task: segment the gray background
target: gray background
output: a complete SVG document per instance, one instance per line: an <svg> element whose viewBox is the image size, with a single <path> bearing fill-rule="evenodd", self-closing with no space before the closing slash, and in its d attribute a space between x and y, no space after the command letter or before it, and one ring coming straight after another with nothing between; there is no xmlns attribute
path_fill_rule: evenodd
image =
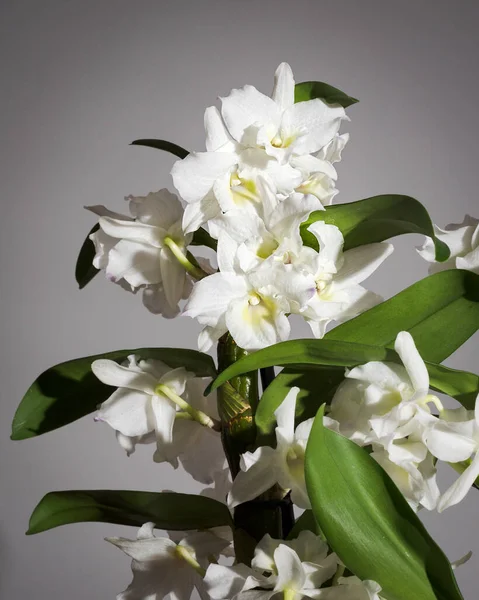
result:
<svg viewBox="0 0 479 600"><path fill-rule="evenodd" d="M149 447L126 460L109 429L87 418L44 437L17 443L9 441L11 418L24 392L39 372L63 360L116 348L147 345L195 347L198 326L188 318L167 322L146 312L139 300L99 278L81 293L76 287L72 271L80 244L95 220L81 206L100 203L122 210L122 197L129 193L142 194L170 185L171 157L152 150L127 146L137 137L163 137L193 149L204 149L203 110L219 96L248 82L269 93L274 70L281 61L289 61L298 80L322 79L361 99L361 104L349 109L351 140L340 168L340 202L388 192L412 194L426 204L437 224L461 221L467 211L479 216L477 155L479 83L477 77L479 11L475 2L403 1L217 1L75 0L0 0L1 127L0 160L2 198L1 257L0 468L1 474L0 551L0 597L11 600L28 598L81 600L113 598L130 581L129 560L101 539L105 536L135 532L126 528L95 524L75 525L29 538L24 536L31 510L44 493L54 489L89 488L174 489L185 492L197 489L186 476L166 466L154 466ZM453 560L472 548L477 554L458 574L466 599L474 600L479 550L477 515L479 492L473 491L465 502L442 515L422 514L431 532ZM425 275L428 269L414 251L421 238L412 236L397 240L396 252L370 281L371 287L388 297ZM446 362L453 366L477 371L477 336ZM441 474L443 485L452 479L448 470Z"/></svg>

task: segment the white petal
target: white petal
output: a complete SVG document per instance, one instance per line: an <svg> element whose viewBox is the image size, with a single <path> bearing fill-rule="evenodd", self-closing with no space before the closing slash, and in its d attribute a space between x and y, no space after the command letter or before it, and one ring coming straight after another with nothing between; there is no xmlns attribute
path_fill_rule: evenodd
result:
<svg viewBox="0 0 479 600"><path fill-rule="evenodd" d="M140 392L132 391L125 389L118 389L100 407L95 418L98 421L104 421L114 429L124 436L131 437L136 437L145 435L153 429L154 425L150 408L150 396ZM132 450L126 449L131 453Z"/></svg>
<svg viewBox="0 0 479 600"><path fill-rule="evenodd" d="M289 391L279 407L278 407L274 413L277 421L277 427L281 428L289 443L293 443L294 439L294 435L295 411L297 396L299 392L299 387L292 387Z"/></svg>
<svg viewBox="0 0 479 600"><path fill-rule="evenodd" d="M425 440L429 450L435 457L442 461L454 463L468 460L475 451L477 447L477 442L471 437L464 435L470 432L464 430L461 423L450 423L440 421L435 425L427 430L425 436Z"/></svg>
<svg viewBox="0 0 479 600"><path fill-rule="evenodd" d="M216 327L206 326L200 333L198 337L198 349L202 352L208 352L218 341L227 331L227 327L224 324L224 319L222 319Z"/></svg>
<svg viewBox="0 0 479 600"><path fill-rule="evenodd" d="M146 224L160 227L165 230L169 230L174 224L181 220L183 213L183 208L177 196L165 188L156 192L152 192L145 196L130 196L126 198L130 204L130 211L137 221Z"/></svg>
<svg viewBox="0 0 479 600"><path fill-rule="evenodd" d="M108 541L116 546L137 562L141 562L160 561L164 560L173 562L171 551L176 547L176 544L166 537L159 538L153 537L146 537L147 531L142 528L140 531L140 540L129 540L125 538L107 538ZM151 529L148 523L148 531Z"/></svg>
<svg viewBox="0 0 479 600"><path fill-rule="evenodd" d="M365 382L366 383L375 383L380 387L394 391L407 380L407 371L400 365L396 365L392 363L386 363L371 361L371 362L352 368L346 375L347 378Z"/></svg>
<svg viewBox="0 0 479 600"><path fill-rule="evenodd" d="M152 406L155 419L155 427L157 443L157 450L154 457L155 462L161 462L166 461L172 463L175 467L177 456L176 449L172 447L173 437L173 428L175 420L176 410L176 405L165 397L154 396L152 400Z"/></svg>
<svg viewBox="0 0 479 600"><path fill-rule="evenodd" d="M294 104L294 93L295 83L292 70L288 63L284 62L280 64L275 73L274 80L274 86L272 94L272 98L283 112L285 110Z"/></svg>
<svg viewBox="0 0 479 600"><path fill-rule="evenodd" d="M211 484L214 480L214 474L220 470L224 462L224 457L222 448L220 435L212 430L197 423L184 421L181 425L187 427L191 432L192 424L196 428L195 444L184 444L180 457L183 468L197 481L206 484Z"/></svg>
<svg viewBox="0 0 479 600"><path fill-rule="evenodd" d="M221 113L228 129L233 138L240 142L246 142L245 137L248 137L248 129L252 126L266 126L271 133L271 136L274 136L279 126L281 114L281 110L275 101L261 93L257 89L250 85L246 85L241 89L233 89L228 97L221 98L222 106ZM247 143L244 145L251 145Z"/></svg>
<svg viewBox="0 0 479 600"><path fill-rule="evenodd" d="M339 228L334 225L324 223L323 221L316 221L307 228L317 239L319 244L319 253L321 261L327 265L336 266L342 253L344 238Z"/></svg>
<svg viewBox="0 0 479 600"><path fill-rule="evenodd" d="M99 223L100 226L107 235L115 238L128 240L144 244L153 246L157 248L161 247L165 231L159 227L135 221L123 221L106 217L101 217Z"/></svg>
<svg viewBox="0 0 479 600"><path fill-rule="evenodd" d="M204 119L204 123L207 136L206 139L206 149L210 152L221 151L226 146L228 152L235 148L231 143L232 141L223 122L220 112L214 105L205 109Z"/></svg>
<svg viewBox="0 0 479 600"><path fill-rule="evenodd" d="M250 305L246 297L231 302L226 313L226 325L236 343L242 348L248 351L257 350L285 340L289 337L290 329L289 321L285 314L278 311L275 305L275 300L269 298L266 303L263 299L256 305Z"/></svg>
<svg viewBox="0 0 479 600"><path fill-rule="evenodd" d="M128 240L120 240L110 251L108 257L108 265L106 268L106 274L109 279L116 282L124 278L133 288L143 285L156 284L161 283L160 259L160 252L159 248L145 244Z"/></svg>
<svg viewBox="0 0 479 600"><path fill-rule="evenodd" d="M142 300L145 307L153 314L160 314L164 317L170 319L176 317L179 313L179 306L177 305L172 307L167 300L165 292L162 283L154 285L149 285L143 288Z"/></svg>
<svg viewBox="0 0 479 600"><path fill-rule="evenodd" d="M229 171L232 166L236 164L237 160L237 156L233 153L213 152L207 152L203 153L191 153L185 159L177 161L173 166L171 173L175 187L185 202L190 203L197 202L203 199L211 190L215 181Z"/></svg>
<svg viewBox="0 0 479 600"><path fill-rule="evenodd" d="M182 298L186 280L186 271L170 251L166 249L162 249L160 253L160 266L162 282L166 298L173 310L177 307L179 302Z"/></svg>
<svg viewBox="0 0 479 600"><path fill-rule="evenodd" d="M231 302L237 298L245 295L247 291L244 278L230 274L216 273L205 278L197 282L192 291L183 313L186 316L197 318L201 324L212 326L216 326L221 318L225 313Z"/></svg>
<svg viewBox="0 0 479 600"><path fill-rule="evenodd" d="M445 509L458 503L465 497L479 475L479 451L470 465L455 482L442 496L438 505L438 512L443 512Z"/></svg>
<svg viewBox="0 0 479 600"><path fill-rule="evenodd" d="M266 447L261 447L257 462L246 471L240 471L236 477L233 483L232 489L228 497L228 505L232 508L238 505L253 499L262 493L266 491L276 483L276 457L275 452L272 448Z"/></svg>
<svg viewBox="0 0 479 600"><path fill-rule="evenodd" d="M370 276L392 252L394 248L392 244L384 243L375 243L361 246L347 251L343 254L344 262L335 279L335 284L339 287L346 287L350 285L360 283Z"/></svg>
<svg viewBox="0 0 479 600"><path fill-rule="evenodd" d="M149 394L153 394L157 381L149 374L145 373L139 369L134 370L119 364L112 360L106 359L98 359L92 363L91 368L96 377L105 384L115 387L121 387L140 391Z"/></svg>
<svg viewBox="0 0 479 600"><path fill-rule="evenodd" d="M298 103L286 110L283 116L281 127L283 134L283 140L287 137L293 137L299 133L305 133L295 142L294 149L295 153L299 155L315 153L332 140L339 130L341 120L346 117L344 108L340 107L330 107L326 103L319 99L312 100Z"/></svg>
<svg viewBox="0 0 479 600"><path fill-rule="evenodd" d="M85 209L100 217L104 217L106 216L125 221L133 221L133 218L127 215L124 215L110 210L103 205L93 205L91 206L84 206Z"/></svg>
<svg viewBox="0 0 479 600"><path fill-rule="evenodd" d="M396 338L395 345L395 349L404 365L415 390L417 392L427 393L429 389L429 375L426 366L417 349L410 333L404 331L399 333Z"/></svg>
<svg viewBox="0 0 479 600"><path fill-rule="evenodd" d="M278 573L278 577L275 589L278 591L289 589L299 591L303 588L306 577L300 560L296 552L284 544L280 544L274 553L274 558Z"/></svg>
<svg viewBox="0 0 479 600"><path fill-rule="evenodd" d="M214 600L221 600L234 598L237 594L243 590L262 585L265 578L261 577L254 571L242 563L232 566L227 566L211 564L208 569L204 579L209 596Z"/></svg>
<svg viewBox="0 0 479 600"><path fill-rule="evenodd" d="M218 217L221 213L220 207L212 192L200 200L187 205L184 211L182 226L186 235L199 229L200 226L212 219Z"/></svg>

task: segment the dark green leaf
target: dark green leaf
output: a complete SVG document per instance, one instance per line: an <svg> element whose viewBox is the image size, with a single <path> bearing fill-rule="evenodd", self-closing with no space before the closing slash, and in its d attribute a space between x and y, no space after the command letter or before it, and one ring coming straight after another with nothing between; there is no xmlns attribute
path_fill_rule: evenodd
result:
<svg viewBox="0 0 479 600"><path fill-rule="evenodd" d="M205 229L199 228L193 235L193 239L191 243L192 245L201 246L205 246L210 248L216 251L217 245L217 241L213 238L210 235Z"/></svg>
<svg viewBox="0 0 479 600"><path fill-rule="evenodd" d="M274 413L283 401L291 387L300 387L296 403L296 419L298 423L315 416L321 402L330 402L338 385L344 378L344 368L334 368L319 367L315 369L310 368L301 370L296 368L285 368L278 374L263 394L255 414L255 418L257 429L257 438L256 442L258 446L272 443L274 430L276 423Z"/></svg>
<svg viewBox="0 0 479 600"><path fill-rule="evenodd" d="M84 288L95 276L100 271L92 265L95 254L95 247L93 242L89 238L90 235L94 233L99 229L99 225L95 223L95 226L91 229L80 250L77 260L75 270L75 277L80 289Z"/></svg>
<svg viewBox="0 0 479 600"><path fill-rule="evenodd" d="M320 98L329 104L338 104L346 108L360 101L357 99L349 96L340 90L330 85L323 82L311 81L296 84L295 89L295 103L311 100L316 98Z"/></svg>
<svg viewBox="0 0 479 600"><path fill-rule="evenodd" d="M426 360L437 363L442 362L479 329L479 275L463 270L449 270L434 274L414 284L390 299L376 306L353 319L335 328L325 335L325 339L347 341L375 345L392 345L399 331L410 331L422 357Z"/></svg>
<svg viewBox="0 0 479 600"><path fill-rule="evenodd" d="M344 250L375 242L379 242L400 235L410 233L422 234L431 237L434 241L436 252L436 260L441 261L448 260L450 253L448 246L435 236L433 225L428 213L422 204L413 198L408 196L392 194L377 196L354 202L329 206L323 211L316 211L311 214L308 220L301 225L301 233L304 243L317 249L318 243L316 237L306 229L314 222L319 221L338 226L344 237Z"/></svg>
<svg viewBox="0 0 479 600"><path fill-rule="evenodd" d="M139 139L132 142L131 145L143 146L161 150L168 152L176 156L181 159L184 159L189 153L187 150L176 144L165 140L151 139Z"/></svg>
<svg viewBox="0 0 479 600"><path fill-rule="evenodd" d="M33 437L61 427L78 419L92 412L112 394L112 388L99 381L91 371L91 364L95 359L106 358L120 362L132 353L143 359L158 359L173 368L184 367L198 376L213 377L216 371L211 356L193 350L173 348L144 348L121 350L77 359L62 363L51 368L40 375L28 390L18 408L13 421L11 439L18 440Z"/></svg>
<svg viewBox="0 0 479 600"><path fill-rule="evenodd" d="M239 360L220 373L209 388L215 389L233 377L258 369L271 366L289 365L299 367L310 365L345 367L350 367L370 361L396 360L396 353L385 348L369 346L363 344L325 340L303 339L305 340L293 340L276 344L258 351Z"/></svg>
<svg viewBox="0 0 479 600"><path fill-rule="evenodd" d="M287 537L291 540L297 538L300 533L305 530L311 531L318 535L320 534L319 528L314 518L313 511L308 509L304 511L302 515L297 519L294 526Z"/></svg>
<svg viewBox="0 0 479 600"><path fill-rule="evenodd" d="M431 388L454 398L464 406L467 410L474 410L476 399L479 393L479 376L473 373L452 369L444 366L431 363L426 363L429 372Z"/></svg>
<svg viewBox="0 0 479 600"><path fill-rule="evenodd" d="M81 522L101 522L140 527L147 522L154 522L158 529L180 530L205 529L218 526L231 525L231 519L228 508L222 503L204 496L167 492L156 493L152 492L111 490L81 490L71 491L51 492L42 499L31 516L27 535L39 533L63 525Z"/></svg>
<svg viewBox="0 0 479 600"><path fill-rule="evenodd" d="M306 483L315 518L329 543L349 570L362 579L377 581L383 588L382 596L391 600L463 600L447 558L428 533L401 493L386 473L368 454L366 450L323 426L324 407L316 417L306 451Z"/></svg>

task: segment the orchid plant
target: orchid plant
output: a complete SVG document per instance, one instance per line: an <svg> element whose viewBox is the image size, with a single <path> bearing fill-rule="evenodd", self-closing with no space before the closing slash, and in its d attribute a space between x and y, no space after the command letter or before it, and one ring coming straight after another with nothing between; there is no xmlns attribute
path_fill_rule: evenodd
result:
<svg viewBox="0 0 479 600"><path fill-rule="evenodd" d="M350 136L339 129L350 120L345 111L358 100L323 82L295 83L290 66L284 62L276 70L271 98L248 85L221 98L221 108L209 107L205 111L206 151L190 153L174 143L146 138L133 143L169 152L177 157L171 172L178 196L165 189L143 196L128 196L129 215L99 206L87 207L100 218L81 248L75 273L82 288L100 271L126 291L140 294L148 311L170 319L181 314L202 324L198 349L145 348L114 351L62 363L39 375L23 399L14 418L12 438L19 440L46 433L91 413L114 431L119 445L130 457L138 445L153 444L152 460L183 468L206 488L197 496L166 491L82 490L49 493L36 507L30 521L29 534L74 522L98 521L139 527L132 539L110 537L108 541L132 559L133 580L118 600L188 600L194 589L211 600L263 600L283 596L285 600L461 600L452 566L418 519L418 510L442 511L462 501L479 477L479 376L440 364L479 329L479 220L467 216L463 224L437 228L420 202L405 195L383 195L343 204L332 204L338 192L336 167ZM363 285L394 250L389 239L409 232L426 236L419 255L431 264L430 275L386 301ZM441 461L457 470L457 479L449 489L440 489L435 475ZM307 320L313 338L290 340L290 315ZM217 364L205 353L217 346ZM154 529L168 530L168 536L155 534Z"/></svg>

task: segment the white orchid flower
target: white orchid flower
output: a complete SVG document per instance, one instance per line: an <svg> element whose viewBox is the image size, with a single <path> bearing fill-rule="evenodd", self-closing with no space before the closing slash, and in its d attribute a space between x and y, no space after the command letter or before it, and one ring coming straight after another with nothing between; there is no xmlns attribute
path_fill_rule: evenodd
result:
<svg viewBox="0 0 479 600"><path fill-rule="evenodd" d="M299 600L303 597L317 598L321 597L319 588L336 573L338 562L336 554L328 554L328 545L311 531L302 531L297 539L289 541L272 539L269 535L264 536L256 548L250 568L242 564L229 567L218 565L210 565L205 576L205 585L211 600L244 599L267 600L277 594L282 594L285 600ZM251 590L258 587L263 588L252 591Z"/></svg>
<svg viewBox="0 0 479 600"><path fill-rule="evenodd" d="M132 217L112 213L101 207L89 207L100 216L99 230L90 236L97 249L93 265L104 270L109 280L122 283L124 288L127 284L133 292L143 287L145 306L153 312L169 317L179 314L178 302L189 294L191 284L187 276L187 268L189 264L184 255L186 247L191 242L191 235L184 235L182 228L183 207L177 197L164 188L158 192L149 194L145 197L128 197Z"/></svg>
<svg viewBox="0 0 479 600"><path fill-rule="evenodd" d="M246 272L258 266L266 259L272 256L278 261L287 264L292 262L291 256L295 256L299 254L303 245L300 234L300 225L314 211L323 209L321 202L313 195L305 195L298 193L293 193L284 200L280 200L266 181L261 178L258 181L258 187L261 191L262 204L257 211L244 212L238 209L231 210L215 221L218 232L218 262L221 271L226 271L232 268ZM231 262L231 257L235 257L236 264Z"/></svg>
<svg viewBox="0 0 479 600"><path fill-rule="evenodd" d="M432 263L428 271L431 273L453 268L464 269L479 274L479 219L466 215L462 224L451 224L442 229L434 225L435 234L438 239L447 244L451 252L449 259L444 262L436 262L435 257L435 249L433 240L427 237L423 246L418 249L419 254L427 261Z"/></svg>
<svg viewBox="0 0 479 600"><path fill-rule="evenodd" d="M327 326L331 321L341 322L351 318L370 308L382 299L359 284L372 274L393 251L393 245L386 243L377 243L365 245L343 252L344 237L338 227L318 220L307 228L317 238L319 245L319 252L304 245L298 257L293 259L293 264L304 271L310 273L315 281L315 291L302 315L308 322L315 336L319 338L324 336Z"/></svg>
<svg viewBox="0 0 479 600"><path fill-rule="evenodd" d="M294 104L294 79L290 66L283 62L276 71L272 99L264 95L251 85L234 91L222 100L221 114L215 107L208 108L205 114L205 126L207 134L207 152L191 154L173 166L172 175L175 187L188 205L183 222L185 232L195 231L202 224L232 209L258 205L260 201L256 181L259 175L267 179L277 193L287 196L313 175L311 170L304 174L304 167L293 162L299 157L320 151L334 140L342 119L347 118L342 107L331 107L319 99ZM334 186L335 172L327 160L317 158L313 181L309 182L318 194L325 195L326 186ZM331 181L320 181L319 173L324 173Z"/></svg>
<svg viewBox="0 0 479 600"><path fill-rule="evenodd" d="M426 432L425 443L432 454L440 460L451 463L464 463L468 465L460 476L440 498L437 511L441 512L463 500L479 476L479 395L476 400L475 411L466 411L462 409L455 411L443 411L439 420ZM468 418L463 419L465 413Z"/></svg>
<svg viewBox="0 0 479 600"><path fill-rule="evenodd" d="M376 581L368 580L363 581L355 576L348 577L339 577L335 585L329 588L324 588L316 598L320 600L386 600L378 594L382 589Z"/></svg>
<svg viewBox="0 0 479 600"><path fill-rule="evenodd" d="M123 538L107 538L108 541L116 546L132 558L133 581L128 588L117 596L117 600L160 600L170 593L177 600L189 600L195 587L202 596L206 597L203 579L208 562L207 557L217 556L228 543L209 532L197 532L189 534L178 543L164 537L160 538L155 537L153 531L155 523L146 523L140 528L136 541Z"/></svg>
<svg viewBox="0 0 479 600"><path fill-rule="evenodd" d="M291 265L278 264L271 257L257 268L245 273L235 265L234 251L229 253L224 247L218 256L220 272L209 276L196 283L182 314L198 319L199 323L206 326L199 338L199 348L204 351L208 350L218 338L228 330L239 347L249 351L256 350L285 340L289 337L290 325L287 314L302 309L314 292L314 284L311 279L298 271Z"/></svg>
<svg viewBox="0 0 479 600"><path fill-rule="evenodd" d="M178 457L184 467L196 480L206 483L213 482L213 473L222 467L223 460L219 436L214 430L217 422L202 410L216 416L215 402L205 398L203 394L205 383L183 368L172 369L158 360L138 360L131 354L123 366L109 359L100 359L92 362L92 371L103 383L119 388L100 406L95 420L108 423L117 433L117 440L129 455L134 452L136 444L156 442L155 462L169 462L174 468L178 468Z"/></svg>
<svg viewBox="0 0 479 600"><path fill-rule="evenodd" d="M436 473L431 456L425 443L426 432L438 421L431 413L429 405L433 404L442 410L442 405L437 397L429 393L429 375L425 364L416 348L412 336L407 332L399 332L395 342L395 348L403 364L372 362L354 368L346 373L346 379L338 388L333 398L328 416L324 423L362 446L373 444L373 457L382 465L405 495L411 506L416 507L419 503L432 511L440 498L435 478Z"/></svg>
<svg viewBox="0 0 479 600"><path fill-rule="evenodd" d="M291 490L291 496L294 503L301 508L310 508L310 503L306 489L304 470L304 459L307 442L314 419L309 419L294 427L296 401L299 388L293 387L288 393L280 406L275 412L277 426L275 431L276 437L276 448L265 446L260 447L253 453L248 452L242 455L241 470L234 480L231 491L228 497L228 504L233 507L253 499L273 486L277 483L286 492Z"/></svg>

